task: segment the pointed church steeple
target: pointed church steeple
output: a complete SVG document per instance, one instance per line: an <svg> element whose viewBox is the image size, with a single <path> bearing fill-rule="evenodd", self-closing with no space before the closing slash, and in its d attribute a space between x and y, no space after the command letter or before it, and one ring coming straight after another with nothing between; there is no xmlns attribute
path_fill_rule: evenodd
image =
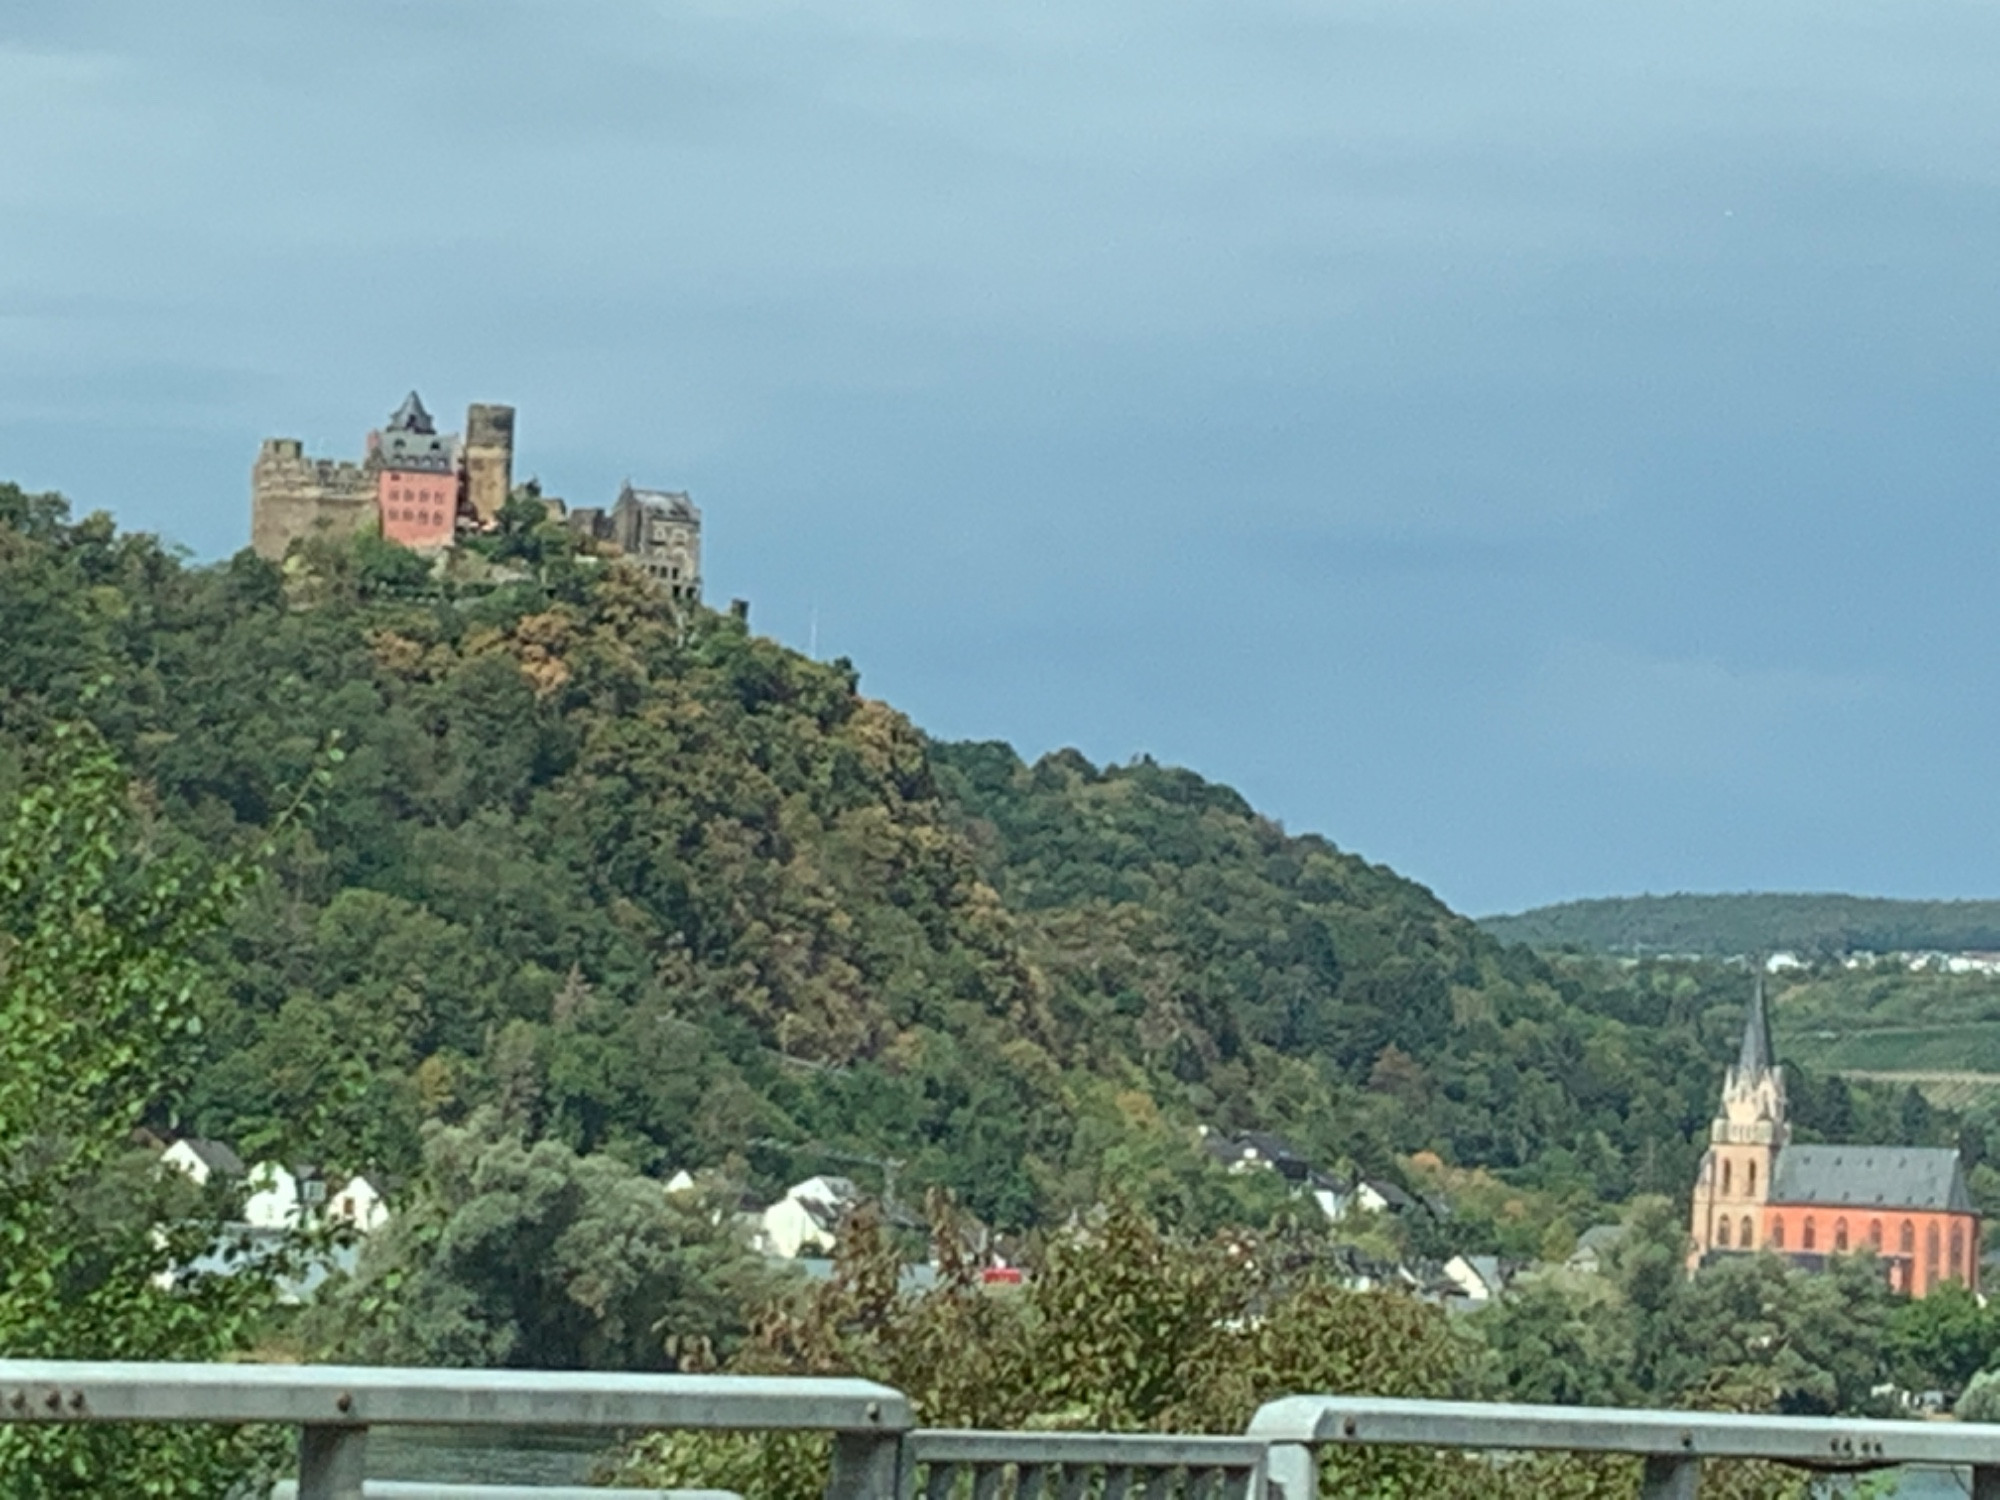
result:
<svg viewBox="0 0 2000 1500"><path fill-rule="evenodd" d="M1762 1140L1781 1145L1789 1138L1785 1084L1772 1041L1764 979L1761 972L1756 977L1736 1062L1725 1074L1720 1111L1712 1127L1712 1140L1744 1143Z"/></svg>
<svg viewBox="0 0 2000 1500"><path fill-rule="evenodd" d="M1771 1040L1763 976L1760 971L1756 979L1736 1067L1741 1082L1750 1083L1759 1075L1768 1071L1774 1066L1774 1051Z"/></svg>

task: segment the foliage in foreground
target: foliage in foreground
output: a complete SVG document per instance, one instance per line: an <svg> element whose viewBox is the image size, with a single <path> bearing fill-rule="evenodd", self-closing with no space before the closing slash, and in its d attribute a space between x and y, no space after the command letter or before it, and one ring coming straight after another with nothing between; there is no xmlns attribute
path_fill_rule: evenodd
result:
<svg viewBox="0 0 2000 1500"><path fill-rule="evenodd" d="M741 1338L745 1309L761 1302L771 1287L763 1262L739 1244L727 1206L698 1191L672 1195L612 1155L580 1156L555 1140L530 1142L491 1110L476 1113L465 1127L427 1127L422 1182L402 1199L402 1211L366 1244L355 1279L328 1289L308 1320L307 1341L334 1356L366 1363L653 1371L708 1361Z"/></svg>
<svg viewBox="0 0 2000 1500"><path fill-rule="evenodd" d="M242 860L213 866L163 851L116 761L94 730L69 723L52 729L19 797L0 819L0 1356L214 1361L239 1352L270 1303L275 1260L233 1276L168 1274L214 1246L219 1228L217 1209L132 1156L129 1137L187 1060L197 1021L192 945L227 916L252 874ZM23 1499L114 1494L213 1500L267 1456L264 1436L193 1427L159 1430L9 1427L0 1431L0 1493Z"/></svg>
<svg viewBox="0 0 2000 1500"><path fill-rule="evenodd" d="M1475 1394L1480 1373L1474 1351L1441 1310L1394 1292L1356 1292L1337 1285L1311 1244L1240 1235L1194 1240L1168 1235L1129 1204L1116 1204L1097 1221L1052 1237L1040 1272L1019 1288L985 1288L948 1205L933 1201L941 1284L920 1296L899 1292L900 1256L877 1222L864 1219L843 1239L833 1280L772 1311L731 1368L754 1373L849 1374L879 1380L909 1394L927 1426L1240 1433L1260 1403L1284 1394L1317 1391L1442 1398ZM1638 1469L1632 1461L1526 1457L1505 1463L1393 1450L1353 1450L1327 1456L1325 1477L1329 1494L1479 1500L1510 1494L1588 1500L1634 1493ZM679 1433L648 1436L629 1449L611 1477L621 1484L731 1488L757 1500L810 1500L824 1483L827 1445L810 1437ZM1753 1500L1803 1493L1790 1477L1743 1466L1717 1470L1710 1492Z"/></svg>

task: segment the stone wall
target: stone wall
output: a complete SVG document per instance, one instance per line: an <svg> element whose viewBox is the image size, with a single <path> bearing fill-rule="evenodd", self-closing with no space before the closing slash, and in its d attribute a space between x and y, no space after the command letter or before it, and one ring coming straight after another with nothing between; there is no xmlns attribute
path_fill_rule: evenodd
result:
<svg viewBox="0 0 2000 1500"><path fill-rule="evenodd" d="M376 478L361 464L308 457L297 439L275 438L264 441L252 473L252 547L259 555L274 561L281 560L293 541L321 533L343 535L357 531L377 517Z"/></svg>

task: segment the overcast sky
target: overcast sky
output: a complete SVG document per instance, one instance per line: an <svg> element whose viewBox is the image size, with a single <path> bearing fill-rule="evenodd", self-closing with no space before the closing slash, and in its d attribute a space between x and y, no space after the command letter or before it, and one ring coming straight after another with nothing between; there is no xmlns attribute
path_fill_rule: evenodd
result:
<svg viewBox="0 0 2000 1500"><path fill-rule="evenodd" d="M1472 912L1634 890L1784 888L1920 895L2000 895L1999 448L2000 8L1974 4L1660 0L1064 0L795 0L343 0L339 5L12 0L0 12L0 473L220 558L247 540L249 462L265 433L351 456L412 385L455 427L471 399L520 407L518 468L576 503L605 503L622 479L691 491L705 512L709 594L750 598L756 628L858 663L865 683L936 734L1176 761L1239 787L1272 816L1402 869Z"/></svg>

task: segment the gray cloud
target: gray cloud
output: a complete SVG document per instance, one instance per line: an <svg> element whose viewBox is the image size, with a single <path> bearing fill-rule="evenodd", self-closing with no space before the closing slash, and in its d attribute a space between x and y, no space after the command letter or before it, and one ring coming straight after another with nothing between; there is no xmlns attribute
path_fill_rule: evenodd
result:
<svg viewBox="0 0 2000 1500"><path fill-rule="evenodd" d="M766 627L855 655L872 682L940 730L1180 757L1478 907L1637 884L1995 890L2000 864L1976 847L1928 856L1984 797L1990 588L1995 239L2000 122L1987 75L2000 15L1963 5L1448 0L1134 0L1013 8L906 0L691 0L647 5L514 0L169 8L20 0L0 24L0 469L221 555L243 540L249 455L267 430L349 450L413 383L440 409L483 397L520 403L526 465L573 498L601 497L624 475L695 486L711 517L716 587L751 596ZM1957 704L1914 736L1883 727L1886 703Z"/></svg>

